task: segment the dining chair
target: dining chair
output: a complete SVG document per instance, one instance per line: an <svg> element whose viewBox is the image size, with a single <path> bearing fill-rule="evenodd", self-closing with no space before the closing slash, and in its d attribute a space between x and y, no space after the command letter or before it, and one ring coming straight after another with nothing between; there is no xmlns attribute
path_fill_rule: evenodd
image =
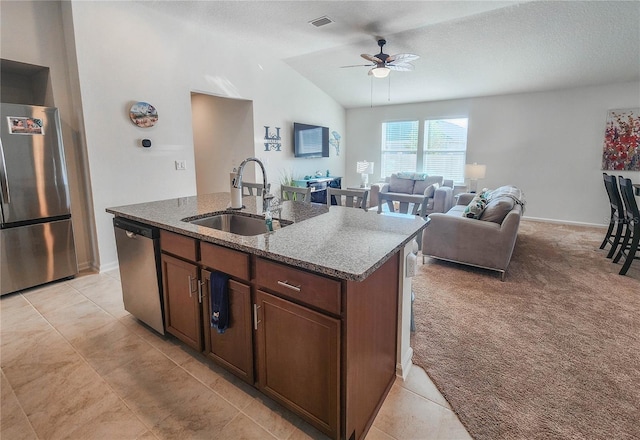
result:
<svg viewBox="0 0 640 440"><path fill-rule="evenodd" d="M263 190L264 192L264 188L263 184L259 183L247 182L243 181L242 184L242 194L243 196L247 195L252 196L254 195L254 188L256 191L256 196L262 196Z"/></svg>
<svg viewBox="0 0 640 440"><path fill-rule="evenodd" d="M620 194L615 176L603 173L604 184L610 201L610 217L609 226L604 239L599 249L604 249L607 244L611 244L611 248L606 258L612 258L614 255L622 238L624 228L627 224L624 206Z"/></svg>
<svg viewBox="0 0 640 440"><path fill-rule="evenodd" d="M612 262L617 263L624 255L625 259L624 263L619 273L621 275L625 275L634 259L640 259L640 255L636 256L640 239L640 213L635 198L632 180L619 175L619 181L620 191L625 208L625 216L627 223L626 232L618 253Z"/></svg>
<svg viewBox="0 0 640 440"><path fill-rule="evenodd" d="M331 207L333 200L337 206L343 206L363 209L367 212L367 202L369 190L363 189L350 189L328 188L327 191L327 206ZM343 204L343 196L344 198L344 206Z"/></svg>
<svg viewBox="0 0 640 440"><path fill-rule="evenodd" d="M379 193L378 195L379 201L377 212L382 213L384 204L386 202L389 212L395 212L403 214L408 214L426 217L426 205L428 200L428 196L420 197L416 195L391 193Z"/></svg>
<svg viewBox="0 0 640 440"><path fill-rule="evenodd" d="M311 187L307 187L305 188L293 186L281 185L281 200L291 200L300 201L308 203L312 202L311 201Z"/></svg>

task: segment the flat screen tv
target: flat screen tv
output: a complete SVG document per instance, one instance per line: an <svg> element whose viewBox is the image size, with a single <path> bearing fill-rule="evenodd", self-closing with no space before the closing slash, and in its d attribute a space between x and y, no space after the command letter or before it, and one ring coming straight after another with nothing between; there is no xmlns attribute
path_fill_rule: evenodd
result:
<svg viewBox="0 0 640 440"><path fill-rule="evenodd" d="M293 124L294 153L295 157L314 158L325 157L329 157L329 131L328 127L298 123Z"/></svg>

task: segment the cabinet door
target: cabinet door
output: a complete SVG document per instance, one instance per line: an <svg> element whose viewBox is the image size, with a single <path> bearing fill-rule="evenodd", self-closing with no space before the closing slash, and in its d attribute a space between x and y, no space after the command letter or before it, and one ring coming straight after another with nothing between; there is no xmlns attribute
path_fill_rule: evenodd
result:
<svg viewBox="0 0 640 440"><path fill-rule="evenodd" d="M164 296L166 330L190 346L200 351L202 350L202 326L200 305L197 286L198 282L198 273L196 265L167 255L161 254Z"/></svg>
<svg viewBox="0 0 640 440"><path fill-rule="evenodd" d="M228 284L229 294L229 305L230 321L227 329L222 335L210 325L211 316L210 307L210 279L211 271L201 270L203 302L203 316L205 339L205 354L209 357L225 366L232 372L252 385L254 380L253 359L252 322L250 286L230 279Z"/></svg>
<svg viewBox="0 0 640 440"><path fill-rule="evenodd" d="M301 415L322 431L334 438L339 437L340 421L339 413L340 393L340 321L259 290L256 292L257 324L256 335L258 386L263 392Z"/></svg>

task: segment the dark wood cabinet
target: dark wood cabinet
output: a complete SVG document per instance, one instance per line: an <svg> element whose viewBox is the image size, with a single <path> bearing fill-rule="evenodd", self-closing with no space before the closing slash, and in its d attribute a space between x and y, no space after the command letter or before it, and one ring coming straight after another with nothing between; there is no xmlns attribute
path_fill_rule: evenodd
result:
<svg viewBox="0 0 640 440"><path fill-rule="evenodd" d="M399 253L393 255L364 280L359 282L337 279L243 252L162 230L161 242L166 331L205 355L291 410L334 439L360 439L364 437L395 378L397 317L399 272ZM213 270L229 274L230 322L227 331L220 333L210 325L210 277Z"/></svg>
<svg viewBox="0 0 640 440"><path fill-rule="evenodd" d="M198 267L194 264L163 253L161 257L166 331L173 335L196 350L202 350L202 318L198 290Z"/></svg>
<svg viewBox="0 0 640 440"><path fill-rule="evenodd" d="M311 197L311 201L314 203L319 203L326 204L327 189L328 187L335 188L341 188L341 177L320 177L316 178L313 178L295 181L295 184L299 186L312 188Z"/></svg>
<svg viewBox="0 0 640 440"><path fill-rule="evenodd" d="M258 386L261 391L302 415L328 435L338 439L340 430L340 320L322 314L260 290L256 294L256 338Z"/></svg>
<svg viewBox="0 0 640 440"><path fill-rule="evenodd" d="M235 250L197 240L166 231L161 231L162 270L165 300L165 311L166 331L196 350L201 351L207 356L250 384L254 383L252 312L249 260L248 254ZM222 272L236 279L229 279L228 284L230 321L224 334L211 327L211 287L210 282L211 270Z"/></svg>
<svg viewBox="0 0 640 440"><path fill-rule="evenodd" d="M210 318L210 271L201 270L203 306L204 328L205 343L204 348L204 354L227 368L235 374L250 384L254 383L253 347L251 297L251 289L249 285L232 280L228 281L229 297L229 310L230 320L227 330L223 333L219 333L216 329L211 327Z"/></svg>

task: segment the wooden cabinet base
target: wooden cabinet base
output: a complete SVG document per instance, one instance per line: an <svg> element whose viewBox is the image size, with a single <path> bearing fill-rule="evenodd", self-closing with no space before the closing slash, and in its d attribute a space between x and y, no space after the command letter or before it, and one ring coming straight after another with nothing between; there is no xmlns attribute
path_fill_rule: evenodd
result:
<svg viewBox="0 0 640 440"><path fill-rule="evenodd" d="M200 306L198 295L198 269L196 265L162 253L161 258L166 331L170 333L191 347L197 350L202 350L202 341L201 330L202 324Z"/></svg>
<svg viewBox="0 0 640 440"><path fill-rule="evenodd" d="M211 326L209 321L205 319L204 326L205 347L204 354L225 367L237 376L253 386L254 380L253 353L253 342L251 320L251 290L250 286L230 279L228 283L229 299L229 312L230 320L227 330L221 334ZM209 282L210 272L202 269L203 289L203 316L210 317L210 286Z"/></svg>
<svg viewBox="0 0 640 440"><path fill-rule="evenodd" d="M255 293L258 312L258 322L256 334L258 353L257 351L258 386L261 391L303 416L319 429L334 438L339 437L340 427L340 321L277 297L259 290Z"/></svg>

